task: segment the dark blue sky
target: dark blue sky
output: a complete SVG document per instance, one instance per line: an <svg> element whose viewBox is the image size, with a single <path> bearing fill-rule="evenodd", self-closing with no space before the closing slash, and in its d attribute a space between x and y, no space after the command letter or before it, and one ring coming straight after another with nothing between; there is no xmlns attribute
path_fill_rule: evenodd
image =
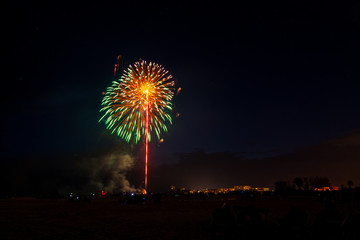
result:
<svg viewBox="0 0 360 240"><path fill-rule="evenodd" d="M62 3L37 4L32 2L8 4L5 30L8 41L5 47L6 75L4 92L2 96L3 107L1 125L1 150L4 154L33 153L75 153L91 151L105 146L116 138L109 135L104 126L98 123L102 93L113 79L113 67L117 54L123 54L126 63L131 64L140 58L160 63L174 76L182 90L175 103L180 116L164 135L165 142L159 147L152 147L158 156L169 156L177 152L189 152L199 149L209 152L225 151L246 152L247 156L266 156L288 152L298 147L314 144L359 127L360 31L359 3L355 1L333 4L328 2L266 3L250 1L234 5L217 2L211 3L205 2L201 6L187 5L181 1L165 5L135 5L120 3L105 3L94 1L85 4Z"/></svg>

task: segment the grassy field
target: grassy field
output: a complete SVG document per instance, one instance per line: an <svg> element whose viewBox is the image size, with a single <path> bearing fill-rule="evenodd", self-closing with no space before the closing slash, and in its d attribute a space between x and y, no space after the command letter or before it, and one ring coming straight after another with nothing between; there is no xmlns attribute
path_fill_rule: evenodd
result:
<svg viewBox="0 0 360 240"><path fill-rule="evenodd" d="M153 203L125 205L121 204L115 199L105 199L88 202L69 202L64 199L53 200L37 199L20 199L0 200L0 221L1 239L121 239L213 239L224 238L221 234L217 234L213 225L213 213L215 209L220 207L226 202L232 206L237 207L252 205L257 208L264 208L269 211L264 222L269 226L276 226L293 205L307 213L309 225L313 224L317 215L323 208L323 203L315 198L303 197L289 197L285 199L278 197L269 197L260 199L243 201L232 199L192 200L166 199L158 203ZM343 216L358 210L338 203L336 207Z"/></svg>

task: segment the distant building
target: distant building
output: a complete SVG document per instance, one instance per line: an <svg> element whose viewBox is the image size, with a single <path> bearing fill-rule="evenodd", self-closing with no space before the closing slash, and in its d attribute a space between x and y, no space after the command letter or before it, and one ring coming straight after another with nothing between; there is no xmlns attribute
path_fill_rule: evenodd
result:
<svg viewBox="0 0 360 240"><path fill-rule="evenodd" d="M313 190L318 191L338 191L339 189L339 187L322 187L320 188L316 188Z"/></svg>
<svg viewBox="0 0 360 240"><path fill-rule="evenodd" d="M244 191L253 189L250 187L252 186L245 185L243 186L234 186L235 191L236 190L239 190Z"/></svg>
<svg viewBox="0 0 360 240"><path fill-rule="evenodd" d="M259 192L269 191L271 190L267 187L263 187L261 188L254 188L255 190Z"/></svg>

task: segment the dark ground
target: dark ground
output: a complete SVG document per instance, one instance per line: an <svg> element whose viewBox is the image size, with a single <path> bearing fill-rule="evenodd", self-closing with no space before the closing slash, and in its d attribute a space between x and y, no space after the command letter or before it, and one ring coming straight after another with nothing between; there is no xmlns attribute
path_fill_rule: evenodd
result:
<svg viewBox="0 0 360 240"><path fill-rule="evenodd" d="M5 200L0 200L0 221L1 239L133 239L240 239L244 236L276 236L289 236L283 235L284 231L291 234L298 234L295 239L309 239L317 217L324 208L325 202L315 197L301 196L294 196L283 198L279 196L272 196L262 197L258 196L257 199L240 200L233 197L212 199L164 199L159 203L149 202L143 205L139 204L120 205L116 199L105 199L88 202L81 201L75 202L69 202L64 199L50 200L46 199L24 198ZM239 217L235 225L228 221L219 220L215 223L213 215L216 208L220 208L226 201L231 207L231 212L238 213L251 206L255 209L265 209L267 213L262 216L262 221L256 225L247 225L248 229L244 226ZM347 215L360 213L360 209L358 204L335 202L334 207L341 217L338 224L342 224ZM291 207L296 207L305 217L305 224L299 223L301 229L284 224L284 217L290 211ZM303 233L293 233L299 230ZM249 233L254 230L258 233ZM285 220L288 224L291 220Z"/></svg>

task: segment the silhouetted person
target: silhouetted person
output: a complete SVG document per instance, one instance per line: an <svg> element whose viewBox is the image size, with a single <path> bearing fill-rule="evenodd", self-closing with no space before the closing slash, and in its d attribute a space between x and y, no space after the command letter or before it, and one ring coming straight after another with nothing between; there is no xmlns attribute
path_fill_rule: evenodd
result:
<svg viewBox="0 0 360 240"><path fill-rule="evenodd" d="M329 203L325 203L325 208L321 211L319 213L315 221L314 225L313 234L315 239L340 239L341 235L341 229L342 217L339 212L335 209L333 205Z"/></svg>
<svg viewBox="0 0 360 240"><path fill-rule="evenodd" d="M309 234L307 230L307 219L308 217L305 211L293 206L292 206L289 211L280 221L282 232L282 233L286 238L293 239L305 239L309 237Z"/></svg>
<svg viewBox="0 0 360 240"><path fill-rule="evenodd" d="M244 238L259 238L262 236L264 236L266 231L264 231L265 221L266 216L268 212L268 210L267 209L257 208L251 205L241 209L237 212L237 216L239 225L238 228L239 235L241 235L243 239ZM260 232L259 229L263 229Z"/></svg>
<svg viewBox="0 0 360 240"><path fill-rule="evenodd" d="M345 219L342 226L343 234L343 239L350 240L359 240L360 238L360 215L356 215L352 214Z"/></svg>
<svg viewBox="0 0 360 240"><path fill-rule="evenodd" d="M263 217L261 215L259 211L259 209L257 209L251 205L249 205L238 215L240 224L247 228L255 228L260 227L264 225Z"/></svg>
<svg viewBox="0 0 360 240"><path fill-rule="evenodd" d="M221 208L217 208L213 213L213 221L216 233L222 233L226 239L234 237L237 223L237 218L235 213L233 209L230 205L225 203Z"/></svg>

